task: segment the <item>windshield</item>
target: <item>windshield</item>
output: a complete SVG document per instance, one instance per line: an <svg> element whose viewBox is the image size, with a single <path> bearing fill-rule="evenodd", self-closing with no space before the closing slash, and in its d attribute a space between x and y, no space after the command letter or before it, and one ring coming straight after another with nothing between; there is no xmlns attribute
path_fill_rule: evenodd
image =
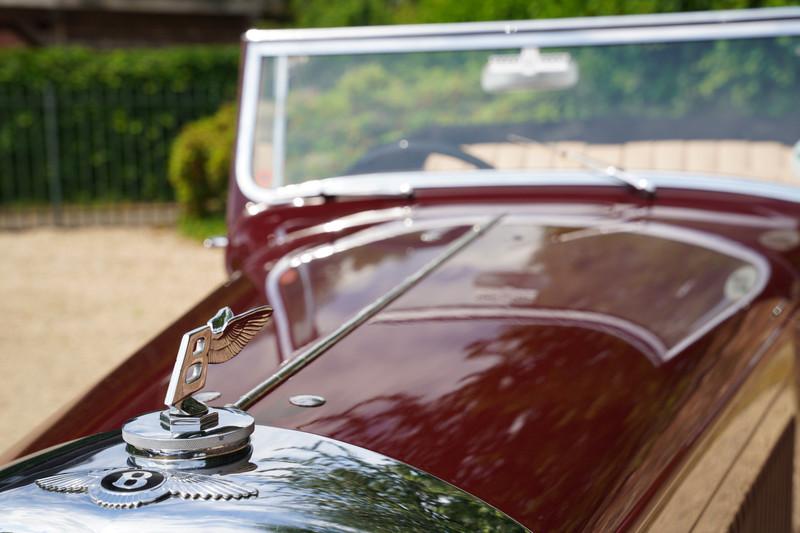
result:
<svg viewBox="0 0 800 533"><path fill-rule="evenodd" d="M588 163L615 166L632 171L639 169L733 176L789 184L800 184L798 163L800 134L800 36L549 48L522 46L481 50L419 51L379 53L261 56L250 170L257 185L268 188L337 176L414 171L429 173L494 169L547 171L586 168Z"/></svg>

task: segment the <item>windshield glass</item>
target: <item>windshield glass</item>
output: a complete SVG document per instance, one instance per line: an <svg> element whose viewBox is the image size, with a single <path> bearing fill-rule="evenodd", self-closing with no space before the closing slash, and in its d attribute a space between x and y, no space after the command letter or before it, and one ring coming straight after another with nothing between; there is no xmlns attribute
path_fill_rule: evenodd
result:
<svg viewBox="0 0 800 533"><path fill-rule="evenodd" d="M508 49L262 57L251 171L256 184L268 188L335 176L404 171L434 172L495 169L583 169L587 161L624 168L725 175L799 185L800 131L800 37L789 37L555 48L517 47Z"/></svg>

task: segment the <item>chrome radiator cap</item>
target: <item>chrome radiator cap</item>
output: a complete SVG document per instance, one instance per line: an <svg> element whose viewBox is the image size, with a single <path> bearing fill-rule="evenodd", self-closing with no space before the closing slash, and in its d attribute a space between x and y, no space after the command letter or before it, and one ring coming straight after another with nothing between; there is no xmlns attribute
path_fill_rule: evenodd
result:
<svg viewBox="0 0 800 533"><path fill-rule="evenodd" d="M235 407L211 407L205 403L215 399L220 395L201 391L206 382L208 365L223 363L235 357L242 349L266 324L272 312L271 308L262 305L236 316L228 307L221 309L207 323L184 334L182 338L164 402L167 408L163 411L150 413L130 419L122 428L122 436L127 444L132 463L138 466L157 466L176 469L210 468L240 459L248 454L250 447L250 437L254 428L254 418Z"/></svg>
<svg viewBox="0 0 800 533"><path fill-rule="evenodd" d="M200 429L175 432L163 423L165 413L150 413L131 419L122 427L122 436L125 442L133 464L140 466L151 466L158 465L169 468L186 469L207 468L238 460L249 453L250 445L250 436L254 430L254 419L246 413L233 407L215 408L209 406L207 414L212 415L216 421L213 425Z"/></svg>

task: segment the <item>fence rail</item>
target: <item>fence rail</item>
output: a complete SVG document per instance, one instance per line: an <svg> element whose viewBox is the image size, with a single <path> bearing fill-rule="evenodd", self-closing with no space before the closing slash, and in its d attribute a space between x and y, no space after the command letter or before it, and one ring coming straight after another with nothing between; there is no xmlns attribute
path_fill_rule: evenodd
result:
<svg viewBox="0 0 800 533"><path fill-rule="evenodd" d="M185 123L214 112L222 103L235 97L233 84L195 85L179 93L167 87L153 86L67 90L46 84L38 87L0 86L0 227L25 227L42 224L124 223L128 220L164 222L166 212L174 213L174 193L167 177L169 150L173 140ZM152 208L131 210L130 204L148 204ZM165 209L153 207L166 202ZM132 220L131 212L140 214Z"/></svg>

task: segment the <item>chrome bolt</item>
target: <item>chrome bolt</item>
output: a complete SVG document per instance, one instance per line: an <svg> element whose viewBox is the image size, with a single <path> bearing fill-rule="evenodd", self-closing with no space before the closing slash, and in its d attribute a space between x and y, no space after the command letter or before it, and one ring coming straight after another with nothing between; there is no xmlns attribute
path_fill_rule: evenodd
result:
<svg viewBox="0 0 800 533"><path fill-rule="evenodd" d="M313 407L317 407L322 405L327 401L323 397L315 395L297 395L290 397L289 402L294 405L300 407L304 407L308 408Z"/></svg>

